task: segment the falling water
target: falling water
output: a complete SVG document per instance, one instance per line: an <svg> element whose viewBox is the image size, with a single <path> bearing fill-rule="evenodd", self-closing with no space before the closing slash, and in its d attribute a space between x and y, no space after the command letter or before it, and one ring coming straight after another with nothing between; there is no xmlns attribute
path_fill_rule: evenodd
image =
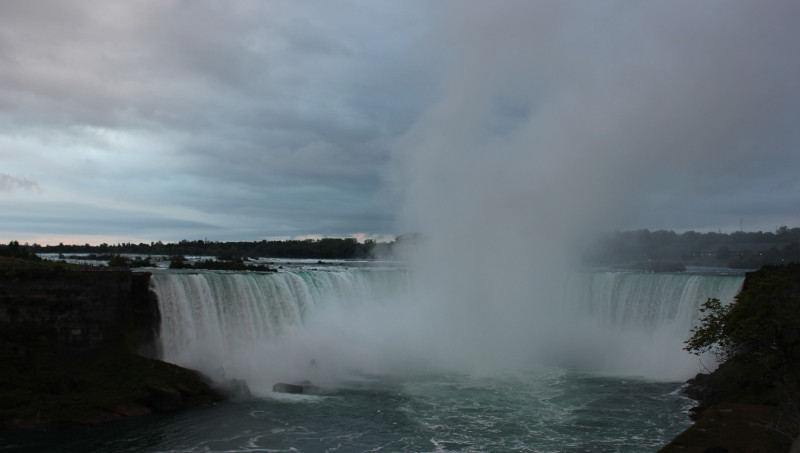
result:
<svg viewBox="0 0 800 453"><path fill-rule="evenodd" d="M151 281L162 313L161 340L163 359L203 371L215 378L236 373L256 382L264 372L270 379L299 378L318 372L319 365L338 372L376 372L377 365L399 362L407 369L411 355L425 359L426 366L442 360L433 353L448 354L452 351L435 349L436 335L447 336L449 331L428 328L437 321L415 303L408 270L345 270L270 273L156 273ZM682 350L682 343L697 320L699 305L711 296L731 302L744 278L718 275L652 274L618 272L579 272L565 279L565 294L558 316L551 321L560 325L523 347L534 351L537 360L560 366L613 375L636 375L679 380L698 371L697 359Z"/></svg>
<svg viewBox="0 0 800 453"><path fill-rule="evenodd" d="M399 270L388 271L372 270L339 270L335 271L306 271L273 273L155 273L152 278L152 286L158 298L162 319L160 337L164 360L199 370L218 380L227 376L246 377L253 383L264 381L264 387L271 387L271 380L308 377L310 364L328 365L328 369L336 368L334 357L341 359L347 355L336 351L337 340L343 348L353 348L342 338L353 326L341 325L339 316L350 317L352 322L358 322L357 315L385 303L407 285L407 272ZM332 322L337 323L335 332L329 330ZM317 323L320 317L328 322L324 325Z"/></svg>

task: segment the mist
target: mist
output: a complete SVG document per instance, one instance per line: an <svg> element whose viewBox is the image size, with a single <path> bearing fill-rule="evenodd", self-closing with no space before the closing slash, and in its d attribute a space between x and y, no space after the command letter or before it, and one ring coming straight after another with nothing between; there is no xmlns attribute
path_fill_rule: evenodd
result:
<svg viewBox="0 0 800 453"><path fill-rule="evenodd" d="M699 365L680 349L684 338L659 338L651 332L608 332L564 310L565 276L573 271L580 244L591 233L633 225L641 218L684 202L681 198L695 192L737 195L737 177L762 178L763 161L792 161L791 154L799 141L791 123L798 116L797 60L798 33L785 12L799 8L787 2L770 2L768 8L746 2L595 3L459 2L432 39L441 58L439 98L395 145L393 182L403 205L402 230L421 232L428 240L412 258L420 271L418 286L421 330L432 333L430 350L440 352L439 362L474 371L520 368L554 356L588 369L661 377L668 371L659 363L681 364L670 371L687 378ZM644 337L652 347L637 345Z"/></svg>
<svg viewBox="0 0 800 453"><path fill-rule="evenodd" d="M199 343L193 352L200 362L178 361L213 374L218 363L226 363L229 377L245 377L251 384L268 390L273 382L306 380L331 385L366 374L404 375L440 371L492 375L553 366L595 373L682 380L710 365L681 350L689 331L684 321L662 325L611 325L575 307L581 300L569 296L581 246L597 232L636 227L683 227L679 222L702 226L705 215L737 225L741 214L728 199L741 198L760 205L757 194L778 195L797 188L796 175L775 168L798 168L800 135L793 123L800 117L800 59L796 58L800 32L793 20L800 12L800 5L792 2L637 2L554 2L450 2L429 20L435 25L413 45L434 81L429 100L404 134L393 139L382 200L398 207L398 231L420 233L418 248L403 250L414 272L407 293L388 297L378 293L367 300L325 302L298 325L264 341L230 351Z"/></svg>

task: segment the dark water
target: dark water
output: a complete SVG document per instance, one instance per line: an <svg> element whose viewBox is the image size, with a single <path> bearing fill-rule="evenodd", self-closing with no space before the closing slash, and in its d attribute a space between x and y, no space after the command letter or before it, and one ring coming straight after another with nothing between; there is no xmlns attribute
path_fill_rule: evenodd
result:
<svg viewBox="0 0 800 453"><path fill-rule="evenodd" d="M688 426L686 410L692 403L678 393L679 383L605 377L559 371L547 371L492 378L440 375L409 378L371 377L312 395L289 395L266 393L244 401L224 403L199 410L127 420L91 429L26 433L0 433L0 452L305 452L471 452L475 451L626 452L655 451Z"/></svg>

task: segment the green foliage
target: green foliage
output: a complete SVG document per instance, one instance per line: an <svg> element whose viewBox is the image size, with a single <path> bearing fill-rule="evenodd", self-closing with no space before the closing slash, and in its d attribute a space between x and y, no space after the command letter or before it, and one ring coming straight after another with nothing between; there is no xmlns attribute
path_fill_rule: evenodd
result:
<svg viewBox="0 0 800 453"><path fill-rule="evenodd" d="M685 343L685 349L696 354L711 351L725 359L738 355L773 357L780 361L793 360L800 344L800 264L778 267L765 267L748 275L747 286L736 298L734 302L726 306L717 299L708 299L702 306L701 311L704 315L699 326L693 329L691 337Z"/></svg>
<svg viewBox="0 0 800 453"><path fill-rule="evenodd" d="M685 343L685 349L698 355L712 350L720 358L725 359L733 349L730 344L729 332L727 328L727 321L732 305L723 305L719 299L714 298L710 298L701 305L700 312L705 315L701 318L701 324L692 330L692 336Z"/></svg>

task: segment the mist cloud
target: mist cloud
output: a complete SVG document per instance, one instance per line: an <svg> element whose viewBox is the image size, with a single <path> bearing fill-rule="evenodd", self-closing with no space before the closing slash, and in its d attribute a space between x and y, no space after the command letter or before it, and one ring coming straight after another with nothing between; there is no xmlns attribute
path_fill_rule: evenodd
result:
<svg viewBox="0 0 800 453"><path fill-rule="evenodd" d="M406 229L425 232L430 238L418 260L430 277L423 277L423 294L429 294L431 329L441 331L447 358L480 366L513 366L531 353L531 345L574 338L571 321L558 319L559 301L575 249L592 232L625 227L713 227L735 223L743 211L765 224L798 218L786 209L786 197L798 202L798 131L794 124L800 116L799 58L800 30L790 22L800 11L794 2L701 2L644 3L623 1L598 3L462 2L449 4L448 17L429 39L442 56L438 96L397 143L394 155Z"/></svg>

